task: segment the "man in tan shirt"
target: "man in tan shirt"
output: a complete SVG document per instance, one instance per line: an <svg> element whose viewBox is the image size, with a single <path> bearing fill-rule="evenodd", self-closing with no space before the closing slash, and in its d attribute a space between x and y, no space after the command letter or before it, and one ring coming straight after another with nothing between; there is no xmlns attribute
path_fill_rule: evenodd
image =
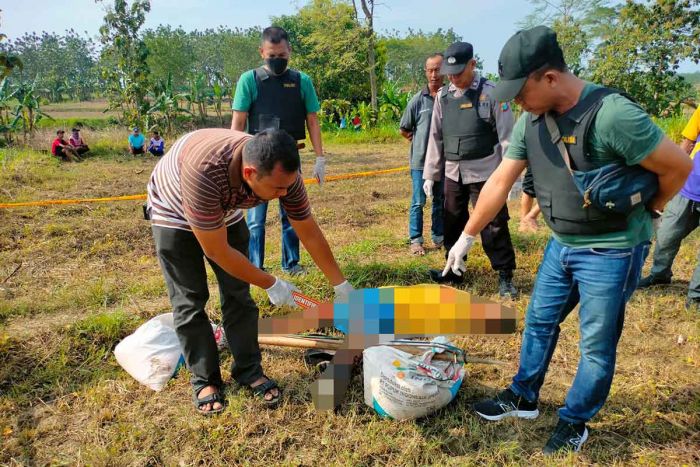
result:
<svg viewBox="0 0 700 467"><path fill-rule="evenodd" d="M441 88L435 99L423 175L425 195L430 196L435 183L444 179L445 193L444 245L447 252L455 244L469 218L468 203L475 205L484 183L499 165L507 148L514 121L509 105L498 102L491 96L495 85L477 74L472 44L457 41L446 49L441 72L449 77L450 84ZM494 270L499 272L499 294L504 298L516 298L518 293L512 282L513 271L517 265L508 227L509 212L505 203L498 215L481 232L482 244ZM448 271L444 276L442 271L433 270L430 277L437 282L462 283L463 277Z"/></svg>

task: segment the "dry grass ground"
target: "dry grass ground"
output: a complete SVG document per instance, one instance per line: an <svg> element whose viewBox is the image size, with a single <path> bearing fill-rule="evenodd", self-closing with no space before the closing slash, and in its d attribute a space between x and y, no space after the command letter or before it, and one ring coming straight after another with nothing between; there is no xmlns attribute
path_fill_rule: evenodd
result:
<svg viewBox="0 0 700 467"><path fill-rule="evenodd" d="M617 373L608 403L591 423L592 435L581 455L549 460L540 455L577 366L578 319L574 313L565 323L541 397L542 416L536 421L481 422L469 408L471 403L505 386L516 369L522 328L512 337L463 337L456 340L472 354L507 361L507 367L471 365L469 378L453 404L425 419L409 423L384 420L363 405L360 374L353 380L349 395L337 413L315 413L307 387L316 375L302 363L301 351L265 347L263 354L265 368L285 389L284 404L276 411L265 411L261 404L233 386L227 389L229 405L224 414L212 420L194 415L186 370L158 394L140 386L115 364L113 346L147 319L169 309L163 280L156 260L148 224L142 220L140 202L0 210L0 464L141 465L257 464L315 465L319 464L462 465L485 464L647 464L688 465L700 463L700 314L683 310L684 296L700 244L698 232L686 240L676 261L674 284L636 293L631 301L619 353ZM425 283L427 269L443 265L443 254L433 251L422 258L409 257L406 239L410 182L407 172L309 187L315 215L326 233L343 269L357 287ZM142 193L155 161L149 158L133 158L118 151L120 135L85 135L102 150L82 164L59 164L38 151L5 151L0 176L0 202L50 198L116 195ZM406 163L406 144L398 143L329 146L329 174L394 167ZM517 210L512 206L512 234L517 253L516 283L526 293L514 305L522 316L547 237L546 228L531 236L517 233ZM468 291L496 299L496 279L479 245L469 259ZM294 280L305 293L328 300L332 290L313 266L306 278ZM270 214L267 266L279 274L279 222ZM220 315L215 283L211 275L212 297L207 309L215 321ZM276 312L264 303L262 292L254 291L263 313ZM305 173L311 173L312 158L308 150L304 156ZM227 378L230 355L223 354L222 367Z"/></svg>

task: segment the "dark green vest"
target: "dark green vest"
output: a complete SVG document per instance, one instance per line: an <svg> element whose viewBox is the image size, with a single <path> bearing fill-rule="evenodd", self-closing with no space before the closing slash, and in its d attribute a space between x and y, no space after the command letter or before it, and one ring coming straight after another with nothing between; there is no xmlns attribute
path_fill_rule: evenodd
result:
<svg viewBox="0 0 700 467"><path fill-rule="evenodd" d="M573 180L557 147L552 141L543 116L530 115L526 125L525 137L528 162L532 172L537 199L545 221L555 233L564 234L595 235L625 230L627 226L626 216L599 210L591 205L584 208L584 199L574 184ZM588 132L601 106L603 97L618 92L607 88L601 88L593 91L567 112L555 119L570 156L572 169L586 172L596 168L589 160Z"/></svg>
<svg viewBox="0 0 700 467"><path fill-rule="evenodd" d="M490 103L488 99L480 100L486 78L481 78L477 90L470 89L458 98L448 91L449 86L445 85L441 93L443 150L446 160L453 161L481 159L493 154L495 145L499 142L497 132L491 122L491 114Z"/></svg>
<svg viewBox="0 0 700 467"><path fill-rule="evenodd" d="M306 116L306 109L301 93L301 75L297 70L288 69L280 76L270 75L264 67L259 67L254 72L257 89L257 97L249 109L248 122L248 132L253 135L266 128L275 127L275 122L279 119L279 128L285 130L296 140L304 140L306 136L305 128Z"/></svg>

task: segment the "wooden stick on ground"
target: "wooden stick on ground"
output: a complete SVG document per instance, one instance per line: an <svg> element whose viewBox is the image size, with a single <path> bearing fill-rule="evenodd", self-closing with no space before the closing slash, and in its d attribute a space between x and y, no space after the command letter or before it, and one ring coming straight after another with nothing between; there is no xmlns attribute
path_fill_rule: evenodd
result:
<svg viewBox="0 0 700 467"><path fill-rule="evenodd" d="M280 346L285 347L314 349L337 350L341 348L343 340L337 338L327 337L310 337L289 335L285 336L269 335L259 335L258 342L262 345ZM486 364L505 365L505 363L497 360L487 359L465 355L465 363L477 363ZM415 355L422 353L419 347L385 344ZM434 358L438 360L454 360L448 355L436 354Z"/></svg>

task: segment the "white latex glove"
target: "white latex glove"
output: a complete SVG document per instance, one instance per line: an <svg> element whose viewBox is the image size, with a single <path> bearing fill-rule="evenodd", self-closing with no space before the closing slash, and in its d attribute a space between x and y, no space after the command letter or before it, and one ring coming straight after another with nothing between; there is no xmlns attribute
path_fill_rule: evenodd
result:
<svg viewBox="0 0 700 467"><path fill-rule="evenodd" d="M446 265L442 274L444 276L449 272L450 268L454 274L461 276L466 270L466 266L464 258L468 253L474 241L475 237L462 232L458 240L449 251Z"/></svg>
<svg viewBox="0 0 700 467"><path fill-rule="evenodd" d="M326 162L326 158L323 156L317 156L312 175L314 177L318 180L320 186L325 182L325 175L326 167L325 169Z"/></svg>
<svg viewBox="0 0 700 467"><path fill-rule="evenodd" d="M338 285L334 286L335 296L335 301L347 302L349 297L350 293L355 290L353 286L346 280L342 283Z"/></svg>
<svg viewBox="0 0 700 467"><path fill-rule="evenodd" d="M277 306L287 305L292 306L298 306L293 298L292 292L300 290L292 284L276 277L275 283L269 288L265 289L272 303Z"/></svg>
<svg viewBox="0 0 700 467"><path fill-rule="evenodd" d="M425 194L428 199L431 199L433 195L433 191L434 181L432 180L425 180L423 186L423 190Z"/></svg>

